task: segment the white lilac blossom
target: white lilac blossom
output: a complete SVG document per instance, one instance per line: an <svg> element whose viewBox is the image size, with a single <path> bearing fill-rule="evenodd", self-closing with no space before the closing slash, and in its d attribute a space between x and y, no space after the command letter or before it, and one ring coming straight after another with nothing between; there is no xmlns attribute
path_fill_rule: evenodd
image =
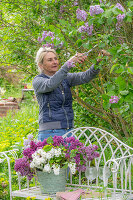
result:
<svg viewBox="0 0 133 200"><path fill-rule="evenodd" d="M70 162L68 165L70 169L72 174L75 174L76 170L76 163L74 163Z"/></svg>
<svg viewBox="0 0 133 200"><path fill-rule="evenodd" d="M100 9L100 5L93 5L95 6L90 6L90 10L89 11L91 16L96 15L97 15L104 12L104 11L101 7Z"/></svg>
<svg viewBox="0 0 133 200"><path fill-rule="evenodd" d="M51 172L51 168L49 164L46 164L43 169L44 172L46 172L50 173Z"/></svg>
<svg viewBox="0 0 133 200"><path fill-rule="evenodd" d="M52 155L50 152L47 152L46 157L46 159L50 160L53 156Z"/></svg>
<svg viewBox="0 0 133 200"><path fill-rule="evenodd" d="M78 8L76 11L77 19L84 21L86 21L88 13L87 15L86 11L82 10L81 10Z"/></svg>
<svg viewBox="0 0 133 200"><path fill-rule="evenodd" d="M33 162L30 163L30 168L35 168L35 163Z"/></svg>
<svg viewBox="0 0 133 200"><path fill-rule="evenodd" d="M60 166L59 165L55 165L54 163L53 167L52 167L55 175L59 175L60 170Z"/></svg>
<svg viewBox="0 0 133 200"><path fill-rule="evenodd" d="M56 157L59 157L61 154L61 149L55 149L55 152L54 153Z"/></svg>

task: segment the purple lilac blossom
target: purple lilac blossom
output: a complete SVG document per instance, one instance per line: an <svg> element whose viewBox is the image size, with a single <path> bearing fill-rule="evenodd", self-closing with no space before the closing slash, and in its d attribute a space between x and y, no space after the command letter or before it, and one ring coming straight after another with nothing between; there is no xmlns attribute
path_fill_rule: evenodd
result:
<svg viewBox="0 0 133 200"><path fill-rule="evenodd" d="M102 3L106 4L106 0L99 0L100 4Z"/></svg>
<svg viewBox="0 0 133 200"><path fill-rule="evenodd" d="M30 167L30 163L29 163L27 158L25 157L21 158L20 158L16 160L15 161L15 168L14 166L15 171L20 172L21 176L27 176L30 181L33 177L34 172L32 171L31 171Z"/></svg>
<svg viewBox="0 0 133 200"><path fill-rule="evenodd" d="M30 134L27 136L28 140L31 140L29 141L33 140L33 136L34 135Z"/></svg>
<svg viewBox="0 0 133 200"><path fill-rule="evenodd" d="M81 33L84 32L86 32L86 26L82 25L83 26L79 27L78 31Z"/></svg>
<svg viewBox="0 0 133 200"><path fill-rule="evenodd" d="M45 47L49 47L57 49L57 48L61 48L62 47L64 43L62 41L58 44L60 45L55 46L53 42L54 39L59 40L61 40L59 38L55 37L55 36L54 32L48 31L43 31L42 36L42 38L38 37L38 42L40 43L44 42L46 43L41 46ZM47 37L50 37L51 41L51 43L46 42L45 38Z"/></svg>
<svg viewBox="0 0 133 200"><path fill-rule="evenodd" d="M123 44L124 43L124 39L120 37L118 39L120 44Z"/></svg>
<svg viewBox="0 0 133 200"><path fill-rule="evenodd" d="M76 0L74 2L74 6L78 6L78 1Z"/></svg>
<svg viewBox="0 0 133 200"><path fill-rule="evenodd" d="M121 28L124 17L125 19L125 14L120 14L115 18L117 19L116 28L118 30Z"/></svg>
<svg viewBox="0 0 133 200"><path fill-rule="evenodd" d="M122 11L124 12L124 10L123 6L119 3L116 4L116 8L117 8Z"/></svg>
<svg viewBox="0 0 133 200"><path fill-rule="evenodd" d="M122 25L123 19L125 18L125 14L120 14L116 17L117 21L116 26L116 30L120 30L120 29ZM123 6L119 3L116 4L116 8L117 8L123 12L124 12L124 10Z"/></svg>
<svg viewBox="0 0 133 200"><path fill-rule="evenodd" d="M30 148L28 148L23 151L23 155L29 158L30 159L32 159L32 154L36 151Z"/></svg>
<svg viewBox="0 0 133 200"><path fill-rule="evenodd" d="M37 150L37 144L33 141L31 141L30 144L30 148L34 150L34 151Z"/></svg>
<svg viewBox="0 0 133 200"><path fill-rule="evenodd" d="M42 38L38 37L38 39L37 39L40 44L42 42Z"/></svg>
<svg viewBox="0 0 133 200"><path fill-rule="evenodd" d="M79 27L78 31L81 33L82 32L87 32L89 36L92 35L93 28L93 24L89 26L87 21L85 24L85 27L84 25L80 27Z"/></svg>
<svg viewBox="0 0 133 200"><path fill-rule="evenodd" d="M56 146L60 146L61 145L65 146L65 144L64 140L62 136L54 136L53 139L53 144L52 145L56 147Z"/></svg>
<svg viewBox="0 0 133 200"><path fill-rule="evenodd" d="M117 96L111 96L111 99L109 99L109 103L113 104L114 103L118 103L119 99L119 97Z"/></svg>
<svg viewBox="0 0 133 200"><path fill-rule="evenodd" d="M67 6L65 5L61 5L60 8L59 12L61 13L65 12L65 9L63 9Z"/></svg>
<svg viewBox="0 0 133 200"><path fill-rule="evenodd" d="M87 27L87 32L89 36L92 35L93 28L93 24L89 26L88 23L89 22L85 23L86 29Z"/></svg>
<svg viewBox="0 0 133 200"><path fill-rule="evenodd" d="M89 11L91 16L96 15L97 15L104 12L104 11L101 7L100 9L100 5L96 5L94 6L90 6L90 10Z"/></svg>
<svg viewBox="0 0 133 200"><path fill-rule="evenodd" d="M89 15L85 12L87 11L81 10L78 8L76 11L77 19L84 21L86 21L87 15Z"/></svg>

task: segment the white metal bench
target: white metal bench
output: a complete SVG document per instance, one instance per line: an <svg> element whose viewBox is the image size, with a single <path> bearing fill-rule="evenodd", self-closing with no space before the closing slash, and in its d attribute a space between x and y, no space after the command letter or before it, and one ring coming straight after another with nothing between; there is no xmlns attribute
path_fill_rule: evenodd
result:
<svg viewBox="0 0 133 200"><path fill-rule="evenodd" d="M94 164L98 172L100 167L103 167L103 180L99 179L98 173L96 179L92 183L91 187L96 190L99 191L105 188L104 193L105 193L104 197L100 198L101 199L108 199L115 200L123 199L124 195L129 197L125 199L130 199L131 195L133 199L133 181L131 177L133 178L133 148L132 148L125 144L121 141L108 132L104 130L98 128L92 127L81 127L72 130L64 135L64 139L71 131L71 135L82 141L85 141L85 145L94 144L98 145L99 149L98 150L100 154L99 158L96 158ZM12 191L11 170L9 159L8 152L1 152L0 155L5 156L6 160L7 158L9 173L10 196L10 200L14 197L36 197L36 199L44 199L48 197L48 195L42 195L39 188L36 183L36 180L34 183L34 188L32 182L32 188L30 185L28 179L26 189L21 186L21 178L18 173L18 191ZM77 176L70 174L70 181L67 185L70 187L79 187L90 188L90 181L85 177L85 173L81 171ZM107 166L111 170L109 179L106 176L106 172ZM108 198L107 195L108 191L112 191L110 192L113 193L113 197ZM85 199L100 199L95 197L93 198L87 198ZM116 196L118 193L121 194L121 197ZM57 199L54 195L52 199Z"/></svg>

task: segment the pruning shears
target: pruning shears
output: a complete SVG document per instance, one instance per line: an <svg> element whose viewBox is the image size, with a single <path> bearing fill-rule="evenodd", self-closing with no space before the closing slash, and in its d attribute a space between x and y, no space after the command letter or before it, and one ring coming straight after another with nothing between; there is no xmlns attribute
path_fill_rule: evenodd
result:
<svg viewBox="0 0 133 200"><path fill-rule="evenodd" d="M88 56L90 52L94 50L98 45L97 43L93 48L88 51L84 53L83 52L83 56Z"/></svg>

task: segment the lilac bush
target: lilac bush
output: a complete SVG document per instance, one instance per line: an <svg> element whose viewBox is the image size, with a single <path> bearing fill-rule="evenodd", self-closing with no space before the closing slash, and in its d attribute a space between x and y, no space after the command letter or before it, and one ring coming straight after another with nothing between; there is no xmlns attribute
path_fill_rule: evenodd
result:
<svg viewBox="0 0 133 200"><path fill-rule="evenodd" d="M60 168L65 168L69 167L73 175L77 171L75 170L81 171L85 171L86 169L86 165L95 158L99 157L99 153L97 152L98 146L94 145L92 145L86 146L77 139L73 137L69 137L64 139L62 136L53 136L55 137L50 137L42 142L40 141L36 142L32 137L30 137L31 141L30 142L30 148L29 146L23 150L23 157L16 160L15 161L15 168L13 168L23 176L27 176L29 180L34 176L36 168L37 169L49 173L53 170L55 175L58 175L60 171Z"/></svg>

